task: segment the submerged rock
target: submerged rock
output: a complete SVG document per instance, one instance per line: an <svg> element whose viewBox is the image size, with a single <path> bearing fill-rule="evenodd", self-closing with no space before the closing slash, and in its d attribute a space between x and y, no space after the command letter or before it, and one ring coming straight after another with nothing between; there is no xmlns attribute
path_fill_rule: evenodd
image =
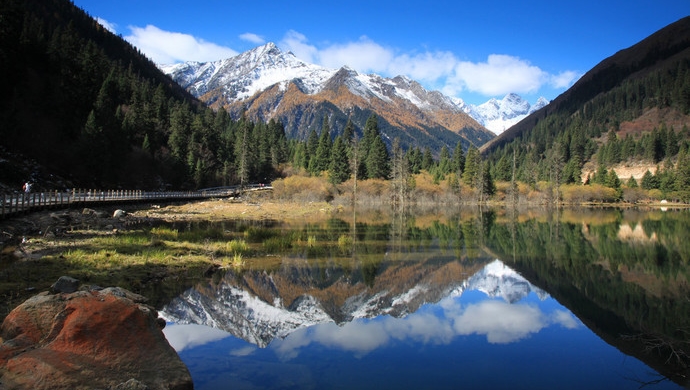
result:
<svg viewBox="0 0 690 390"><path fill-rule="evenodd" d="M112 288L98 291L94 290L52 294L45 292L30 298L11 312L0 326L0 389L104 389L108 388L185 389L194 389L191 376L187 368L163 335L156 310L142 303L142 297L122 289Z"/></svg>

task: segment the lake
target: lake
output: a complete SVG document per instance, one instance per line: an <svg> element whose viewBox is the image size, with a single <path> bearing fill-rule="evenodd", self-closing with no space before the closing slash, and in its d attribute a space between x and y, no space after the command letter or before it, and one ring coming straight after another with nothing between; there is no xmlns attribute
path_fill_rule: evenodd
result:
<svg viewBox="0 0 690 390"><path fill-rule="evenodd" d="M689 210L583 209L515 211L502 209L473 209L460 212L417 215L357 214L344 213L326 221L297 223L265 222L251 234L270 254L245 259L205 279L159 309L168 324L163 332L190 370L196 389L458 389L676 389L689 387L690 341L690 216ZM189 229L214 228L202 224L188 225Z"/></svg>

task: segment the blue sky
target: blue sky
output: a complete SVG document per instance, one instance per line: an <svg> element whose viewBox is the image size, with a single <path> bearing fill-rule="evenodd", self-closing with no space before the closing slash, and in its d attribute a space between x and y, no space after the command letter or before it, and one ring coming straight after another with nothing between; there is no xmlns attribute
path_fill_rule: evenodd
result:
<svg viewBox="0 0 690 390"><path fill-rule="evenodd" d="M401 0L296 2L265 0L242 1L122 0L72 0L75 4L136 46L154 61L165 64L186 61L213 61L233 56L267 42L274 42L282 49L291 51L303 60L331 68L347 65L363 73L375 73L388 77L406 75L422 83L426 88L438 90L472 104L480 104L493 97L500 98L511 91L520 94L533 104L540 95L551 100L567 89L583 74L607 57L638 42L658 30L690 14L690 0L638 0L522 1L428 1L424 3Z"/></svg>

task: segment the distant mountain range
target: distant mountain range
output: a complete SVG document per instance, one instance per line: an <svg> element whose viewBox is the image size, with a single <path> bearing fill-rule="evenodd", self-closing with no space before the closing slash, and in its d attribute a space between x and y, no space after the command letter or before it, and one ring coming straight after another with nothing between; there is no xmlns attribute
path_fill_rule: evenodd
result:
<svg viewBox="0 0 690 390"><path fill-rule="evenodd" d="M389 274L381 275L373 288L367 288L361 283L348 283L343 280L321 289L298 285L278 274L268 276L264 273L245 274L239 284L235 277L227 277L217 285L191 289L173 300L160 311L160 315L170 321L181 324L198 324L218 328L261 347L265 347L276 337L284 338L297 329L322 323L334 322L340 324L360 318L371 318L388 315L400 318L416 311L425 303L436 302L448 296L460 296L464 291L479 290L494 298L501 298L509 303L515 303L534 291L542 299L548 297L544 291L532 285L516 272L496 259L479 269L460 268L456 262L433 269L425 269L424 275L414 272L415 266L402 270L393 266ZM333 302L332 293L344 299L340 302ZM407 279L392 278L391 275L408 275ZM295 291L305 291L300 295L295 297ZM475 272L471 277L467 277L467 271ZM454 274L454 278L440 277Z"/></svg>
<svg viewBox="0 0 690 390"><path fill-rule="evenodd" d="M493 98L483 104L477 105L472 105L466 104L460 99L454 99L457 105L465 112L495 134L499 135L504 131L534 112L546 106L549 102L546 98L541 97L532 105L520 96L514 93L510 93L500 100Z"/></svg>
<svg viewBox="0 0 690 390"><path fill-rule="evenodd" d="M360 74L351 68L329 69L299 60L290 52L284 52L271 42L228 59L207 63L191 62L172 65L160 65L161 70L194 95L214 108L224 108L237 118L244 110L252 119L267 121L274 118L282 121L289 136L304 139L312 128L320 129L325 115L336 133L343 128L347 119L351 119L361 129L371 112L379 116L379 125L389 143L398 136L404 145L428 146L437 153L443 145L452 148L459 139L466 145L480 146L508 127L548 103L542 98L533 106L517 95L510 94L500 101L493 99L479 106L469 105L460 99L448 97L437 91L428 91L417 82L406 77L385 78L375 74Z"/></svg>

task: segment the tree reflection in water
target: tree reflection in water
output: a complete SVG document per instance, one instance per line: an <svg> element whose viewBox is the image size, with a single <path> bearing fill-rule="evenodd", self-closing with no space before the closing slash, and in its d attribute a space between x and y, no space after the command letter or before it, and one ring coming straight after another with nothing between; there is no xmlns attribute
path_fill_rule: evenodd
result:
<svg viewBox="0 0 690 390"><path fill-rule="evenodd" d="M572 377L572 384L554 383L558 388L605 385L632 387L659 381L656 386L687 386L688 342L690 303L688 292L690 248L690 213L579 209L548 213L515 214L501 210L475 211L450 217L404 217L377 223L340 219L299 226L282 226L276 230L292 237L311 237L318 248L304 244L285 245L267 267L258 259L251 259L243 269L225 271L170 302L161 312L174 324L204 324L228 333L212 333L208 328L169 326L165 332L194 374L196 351L210 345L223 345L222 361L230 354L239 368L268 359L271 366L306 361L314 384L345 380L322 366L336 349L350 358L333 358L332 364L345 368L359 360L383 370L398 361L397 354L416 362L417 358L400 349L435 350L419 370L435 372L433 366L458 371L445 360L459 349L471 348L479 359L502 361L497 355L514 355L522 373L533 372L536 365L564 378ZM449 385L463 377L502 387L509 386L464 360L459 374L447 378ZM515 371L521 386L547 388L548 376L540 369L539 383ZM202 359L205 374L194 379L198 389L222 374L209 372L212 360ZM635 356L646 363L623 373L616 372L624 355ZM590 383L580 378L583 365L589 367ZM197 332L216 341L210 343L192 338ZM398 364L395 378L406 378ZM269 381L252 369L257 381ZM597 346L599 337L611 346ZM349 376L366 378L356 370ZM664 375L662 381L649 367Z"/></svg>

